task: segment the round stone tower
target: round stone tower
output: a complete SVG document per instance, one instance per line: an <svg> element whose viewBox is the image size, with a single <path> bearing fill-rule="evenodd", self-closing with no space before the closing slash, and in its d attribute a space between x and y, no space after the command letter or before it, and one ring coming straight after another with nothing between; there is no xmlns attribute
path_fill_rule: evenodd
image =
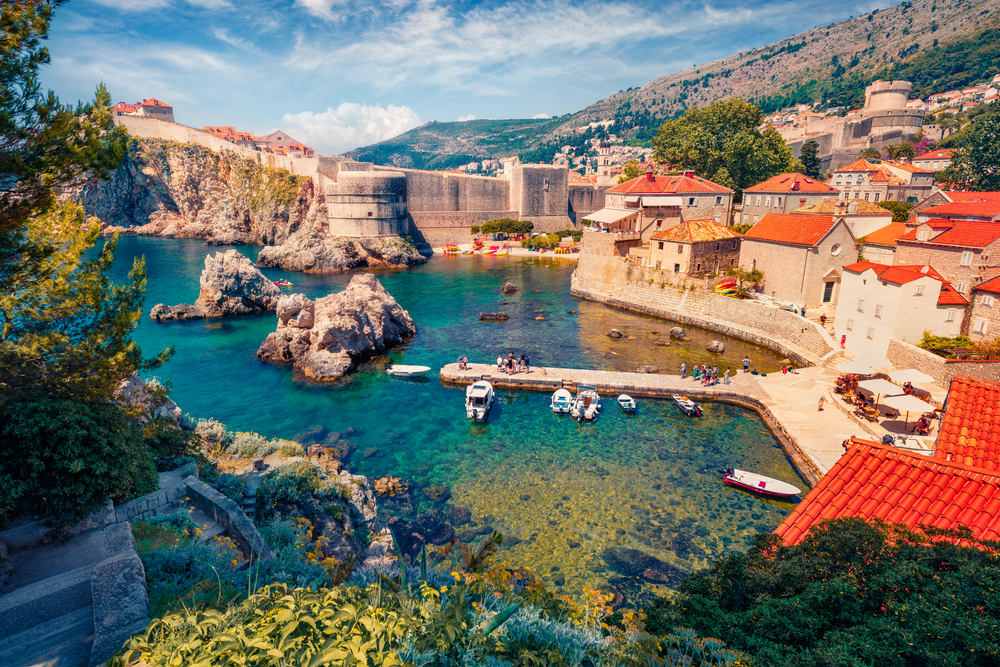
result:
<svg viewBox="0 0 1000 667"><path fill-rule="evenodd" d="M404 173L392 171L341 171L337 176L336 183L329 187L326 198L330 233L335 236L358 237L403 236L408 232L407 211L407 182Z"/></svg>
<svg viewBox="0 0 1000 667"><path fill-rule="evenodd" d="M877 80L865 89L865 109L878 110L886 110L905 109L912 87L912 83L907 81L885 81Z"/></svg>

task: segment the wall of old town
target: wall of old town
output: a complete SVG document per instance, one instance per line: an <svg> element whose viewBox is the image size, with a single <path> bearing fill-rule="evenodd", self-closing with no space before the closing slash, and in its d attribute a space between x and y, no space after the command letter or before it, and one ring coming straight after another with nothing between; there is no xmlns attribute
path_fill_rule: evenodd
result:
<svg viewBox="0 0 1000 667"><path fill-rule="evenodd" d="M955 376L968 377L1000 383L1000 361L949 360L895 338L890 342L886 356L897 369L915 369L934 377L937 385L948 387Z"/></svg>

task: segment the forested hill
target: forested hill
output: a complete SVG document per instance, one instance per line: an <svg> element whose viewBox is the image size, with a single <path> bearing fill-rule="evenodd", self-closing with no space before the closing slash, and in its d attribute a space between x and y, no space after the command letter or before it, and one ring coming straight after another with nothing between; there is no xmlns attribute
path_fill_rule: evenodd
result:
<svg viewBox="0 0 1000 667"><path fill-rule="evenodd" d="M915 82L914 96L949 91L1000 71L1000 0L915 0L830 25L806 31L783 41L658 78L638 88L620 92L573 114L550 120L473 121L458 123L431 123L384 142L350 152L355 159L420 168L445 168L487 157L518 155L533 161L544 160L575 135L578 129L596 121L615 121L610 131L639 143L650 140L662 120L677 116L692 107L735 96L753 100L767 112L798 103L820 102L832 106L859 107L865 86L875 79L905 79Z"/></svg>

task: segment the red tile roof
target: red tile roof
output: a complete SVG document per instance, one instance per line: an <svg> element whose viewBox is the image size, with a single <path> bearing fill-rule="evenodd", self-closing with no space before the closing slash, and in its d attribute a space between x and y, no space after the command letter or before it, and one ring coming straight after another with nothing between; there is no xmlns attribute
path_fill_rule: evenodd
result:
<svg viewBox="0 0 1000 667"><path fill-rule="evenodd" d="M160 101L154 98L150 98L143 101L141 106L150 106L157 107L172 108L171 106Z"/></svg>
<svg viewBox="0 0 1000 667"><path fill-rule="evenodd" d="M924 277L930 277L946 283L944 278L939 272L929 265L889 265L865 261L844 266L845 269L859 274L871 268L881 280L898 284L905 284Z"/></svg>
<svg viewBox="0 0 1000 667"><path fill-rule="evenodd" d="M943 193L947 198L954 202L975 202L1000 201L1000 192L968 192L948 191Z"/></svg>
<svg viewBox="0 0 1000 667"><path fill-rule="evenodd" d="M867 244L878 245L895 246L897 239L905 234L907 230L906 222L893 222L886 226L872 232L861 239Z"/></svg>
<svg viewBox="0 0 1000 667"><path fill-rule="evenodd" d="M983 282L973 287L974 290L983 291L1000 294L1000 276L999 276Z"/></svg>
<svg viewBox="0 0 1000 667"><path fill-rule="evenodd" d="M937 302L940 305L951 305L965 307L969 305L969 301L948 282L942 284L942 289L939 294Z"/></svg>
<svg viewBox="0 0 1000 667"><path fill-rule="evenodd" d="M925 209L919 212L922 215L927 215L947 217L956 215L961 216L992 217L1000 215L1000 201L957 201L936 206Z"/></svg>
<svg viewBox="0 0 1000 667"><path fill-rule="evenodd" d="M912 173L927 174L932 174L933 172L924 168L914 165L910 163L892 162L891 167Z"/></svg>
<svg viewBox="0 0 1000 667"><path fill-rule="evenodd" d="M651 238L661 240L665 240L682 243L715 241L723 239L741 238L741 234L713 220L704 219L702 220L687 220L670 229L653 234Z"/></svg>
<svg viewBox="0 0 1000 667"><path fill-rule="evenodd" d="M665 176L652 176L651 179L644 175L612 187L606 192L618 194L663 194L712 192L717 193L732 193L732 190L699 177L683 175Z"/></svg>
<svg viewBox="0 0 1000 667"><path fill-rule="evenodd" d="M1000 223L973 221L955 220L953 226L935 237L924 241L917 241L916 236L918 228L915 228L900 238L901 241L910 241L935 245L946 245L975 248L983 248L1000 239Z"/></svg>
<svg viewBox="0 0 1000 667"><path fill-rule="evenodd" d="M863 158L835 170L835 172L860 172L879 171L878 167L873 163L866 159Z"/></svg>
<svg viewBox="0 0 1000 667"><path fill-rule="evenodd" d="M914 160L950 159L953 157L954 149L943 149L941 150L937 150L925 153L914 158Z"/></svg>
<svg viewBox="0 0 1000 667"><path fill-rule="evenodd" d="M896 524L903 524L917 532L924 525L940 528L968 527L976 539L1000 540L1000 476L968 465L935 459L853 437L848 444L848 450L796 507L775 531L788 545L800 542L813 525L823 520L845 517L859 517L867 520L879 519Z"/></svg>
<svg viewBox="0 0 1000 667"><path fill-rule="evenodd" d="M1000 384L967 377L953 377L946 402L947 410L942 420L935 453L935 460L951 461L989 471L997 471L1000 467Z"/></svg>
<svg viewBox="0 0 1000 667"><path fill-rule="evenodd" d="M830 194L834 195L839 194L839 190L830 186L823 182L798 173L784 173L772 177L763 182L745 189L744 192L772 192L789 193L793 192L810 193Z"/></svg>
<svg viewBox="0 0 1000 667"><path fill-rule="evenodd" d="M812 246L819 242L834 226L836 222L833 215L793 214L783 214L769 213L764 216L745 234L743 238L767 241L773 241L797 245Z"/></svg>

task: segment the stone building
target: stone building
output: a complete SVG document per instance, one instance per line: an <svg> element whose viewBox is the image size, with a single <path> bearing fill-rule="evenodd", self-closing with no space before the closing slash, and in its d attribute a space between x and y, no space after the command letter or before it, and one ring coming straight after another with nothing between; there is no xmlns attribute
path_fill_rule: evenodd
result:
<svg viewBox="0 0 1000 667"><path fill-rule="evenodd" d="M828 183L839 190L842 198L875 202L889 200L908 202L918 202L930 196L935 189L933 172L913 165L899 162L872 158L863 158L836 170Z"/></svg>
<svg viewBox="0 0 1000 667"><path fill-rule="evenodd" d="M964 324L962 333L966 335L974 341L980 341L1000 337L1000 277L996 277L973 286L971 294L971 303L969 315Z"/></svg>
<svg viewBox="0 0 1000 667"><path fill-rule="evenodd" d="M939 272L929 265L888 265L864 261L845 265L834 324L835 338L846 336L849 348L859 353L885 356L892 338L914 343L921 340L924 330L940 336L953 337L959 334L968 301L954 290Z"/></svg>
<svg viewBox="0 0 1000 667"><path fill-rule="evenodd" d="M941 149L922 154L916 157L909 162L913 165L933 172L941 171L946 169L950 166L954 151L954 149Z"/></svg>
<svg viewBox="0 0 1000 667"><path fill-rule="evenodd" d="M1000 200L988 200L977 198L950 202L919 210L916 222L921 223L934 219L939 219L990 222L1000 222Z"/></svg>
<svg viewBox="0 0 1000 667"><path fill-rule="evenodd" d="M131 104L120 102L110 108L113 117L129 116L153 118L167 122L174 123L174 116L173 107L165 103L154 98L149 98L140 103Z"/></svg>
<svg viewBox="0 0 1000 667"><path fill-rule="evenodd" d="M279 154L300 154L305 157L312 157L314 153L313 149L292 138L286 133L280 130L277 130L264 136L263 139L267 141L270 151Z"/></svg>
<svg viewBox="0 0 1000 667"><path fill-rule="evenodd" d="M799 173L785 173L777 175L744 190L742 212L738 215L741 219L736 221L745 224L756 224L760 218L769 213L789 213L799 208L826 198L839 199L839 190L819 180L811 178Z"/></svg>
<svg viewBox="0 0 1000 667"><path fill-rule="evenodd" d="M704 278L712 274L722 274L739 263L741 234L726 226L711 220L686 220L668 230L654 233L645 249L644 264L653 268L695 278ZM629 255L639 255L634 249Z"/></svg>
<svg viewBox="0 0 1000 667"><path fill-rule="evenodd" d="M843 217L855 238L860 238L886 226L892 221L893 213L875 204L861 200L823 199L796 209L791 212L800 214L833 215Z"/></svg>
<svg viewBox="0 0 1000 667"><path fill-rule="evenodd" d="M908 230L906 223L902 222L891 222L885 226L858 238L863 260L875 263L894 265L896 246L898 238L904 235Z"/></svg>
<svg viewBox="0 0 1000 667"><path fill-rule="evenodd" d="M1000 263L995 260L1000 257L1000 223L959 220L948 220L936 218L920 223L898 239L896 247L895 264L912 265L932 265L961 295L969 295L969 287L1000 275Z"/></svg>
<svg viewBox="0 0 1000 667"><path fill-rule="evenodd" d="M763 291L775 299L810 308L826 303L837 303L837 292L844 266L857 260L857 242L844 218L832 215L768 214L749 230L742 239L739 265L747 270L758 269L764 273Z"/></svg>
<svg viewBox="0 0 1000 667"><path fill-rule="evenodd" d="M613 167L611 163L611 144L606 140L602 140L598 146L598 161L597 174L599 178L607 179L611 177L611 172Z"/></svg>

